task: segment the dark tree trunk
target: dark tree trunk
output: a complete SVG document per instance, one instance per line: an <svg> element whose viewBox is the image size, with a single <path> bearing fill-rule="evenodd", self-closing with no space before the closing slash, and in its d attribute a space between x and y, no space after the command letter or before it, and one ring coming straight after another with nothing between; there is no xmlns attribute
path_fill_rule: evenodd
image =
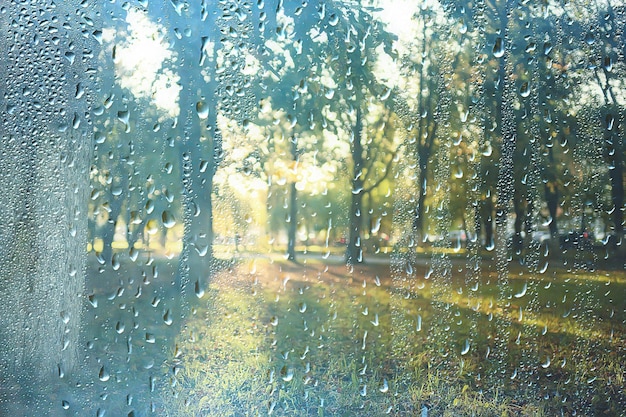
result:
<svg viewBox="0 0 626 417"><path fill-rule="evenodd" d="M492 248L494 244L494 234L493 213L494 209L493 205L493 201L491 197L487 197L483 202L482 207L482 222L484 226L485 238L485 247Z"/></svg>
<svg viewBox="0 0 626 417"><path fill-rule="evenodd" d="M557 211L559 203L559 196L558 189L554 183L548 182L545 186L545 195L546 203L548 208L550 219L549 227L551 239L554 240L558 239L558 234Z"/></svg>
<svg viewBox="0 0 626 417"><path fill-rule="evenodd" d="M179 134L182 139L178 144L182 185L183 209L182 219L175 219L184 223L183 249L179 258L178 277L184 299L189 299L193 286L207 287L215 266L213 256L213 180L222 156L222 140L221 133L217 127L217 115L220 109L220 91L223 74L213 78L207 82L202 75L202 69L216 64L217 51L224 45L218 40L211 56L207 56L208 52L203 47L203 43L209 36L209 32L216 29L221 23L217 21L219 14L209 14L207 21L202 22L200 8L196 5L185 9L179 17L168 8L170 24L175 28L181 25L194 27L197 31L196 36L183 39L184 44L179 49L184 53L180 60L180 113ZM189 309L186 302L181 310L184 316Z"/></svg>
<svg viewBox="0 0 626 417"><path fill-rule="evenodd" d="M351 264L359 263L363 263L363 257L361 237L362 219L362 203L363 195L360 191L355 193L353 188L353 192L350 211L350 220L349 224L350 230L348 245L346 256L346 261ZM353 187L357 186L358 187L360 181L353 181Z"/></svg>
<svg viewBox="0 0 626 417"><path fill-rule="evenodd" d="M289 206L289 221L287 230L288 232L288 242L287 255L289 260L296 261L296 254L295 247L296 243L297 221L297 191L295 182L290 183L289 198L290 201Z"/></svg>
<svg viewBox="0 0 626 417"><path fill-rule="evenodd" d="M363 257L361 241L362 217L363 184L362 173L364 165L362 139L362 112L359 106L356 110L357 115L353 133L351 152L353 162L352 179L351 177L352 194L351 205L349 215L349 236L346 253L346 262L350 264L363 263Z"/></svg>
<svg viewBox="0 0 626 417"><path fill-rule="evenodd" d="M418 104L418 125L417 150L419 171L418 180L418 199L415 211L415 217L413 223L413 232L418 244L424 239L424 233L425 221L424 216L428 174L429 161L437 127L437 123L431 114L429 118L421 117L426 111L431 112L434 92L430 90L430 84L426 104L423 95L426 86L424 85L425 81L430 79L427 75L423 63L419 67L420 74ZM426 25L424 25L422 36L422 56L426 56L426 46L428 37L426 35Z"/></svg>
<svg viewBox="0 0 626 417"><path fill-rule="evenodd" d="M296 235L298 223L297 216L298 212L297 201L297 192L295 180L290 184L289 195L289 223L287 228L288 236L288 242L287 255L289 260L296 261L296 253L295 249L296 243ZM294 134L290 139L290 152L294 165L298 163L299 156L298 139Z"/></svg>
<svg viewBox="0 0 626 417"><path fill-rule="evenodd" d="M100 255L105 262L110 264L112 258L113 250L112 245L114 238L115 231L119 217L122 211L123 200L122 196L114 196L109 192L109 211L108 215L109 217L105 224L101 228L101 238L103 242L103 247Z"/></svg>
<svg viewBox="0 0 626 417"><path fill-rule="evenodd" d="M427 189L428 160L430 156L430 147L421 146L419 150L419 157L418 194L418 198L415 210L415 216L413 222L413 232L419 240L423 239L425 222L424 221L425 200Z"/></svg>
<svg viewBox="0 0 626 417"><path fill-rule="evenodd" d="M524 205L524 200L519 196L514 197L514 208L515 214L514 229L514 233L512 245L513 245L513 250L516 255L521 255L523 249L522 226L523 228L526 212Z"/></svg>

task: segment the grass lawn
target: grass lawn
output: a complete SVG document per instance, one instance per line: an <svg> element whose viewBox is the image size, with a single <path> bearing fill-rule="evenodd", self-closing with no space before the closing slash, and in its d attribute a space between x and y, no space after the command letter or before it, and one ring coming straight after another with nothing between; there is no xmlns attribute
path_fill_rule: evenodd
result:
<svg viewBox="0 0 626 417"><path fill-rule="evenodd" d="M572 272L560 267L532 273L522 266L510 266L506 274L498 273L492 262L469 264L467 260L434 255L420 263L408 264L346 266L310 259L296 263L263 259L243 259L217 274L192 314L184 323L167 360L169 381L162 394L162 414L170 416L343 416L414 415L449 416L626 415L626 273L622 271Z"/></svg>

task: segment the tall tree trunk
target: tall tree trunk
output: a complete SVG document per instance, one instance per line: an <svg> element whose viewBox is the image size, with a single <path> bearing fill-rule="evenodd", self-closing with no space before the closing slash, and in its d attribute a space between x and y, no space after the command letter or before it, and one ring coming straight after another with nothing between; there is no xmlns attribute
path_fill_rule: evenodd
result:
<svg viewBox="0 0 626 417"><path fill-rule="evenodd" d="M288 259L294 261L296 260L296 254L295 247L296 241L297 223L297 191L295 182L290 183L289 196L289 221L287 229L288 233L288 247L287 251Z"/></svg>
<svg viewBox="0 0 626 417"><path fill-rule="evenodd" d="M81 9L80 1L69 0L57 4L56 15L60 21L44 23L39 3L8 4L4 13L0 13L0 30L10 42L0 42L0 103L4 120L0 128L0 187L3 193L0 208L0 335L0 415L57 415L59 404L51 404L49 394L60 389L59 373L68 374L77 363L87 239L87 208L92 127L88 115L86 99L91 100L91 89L83 66L92 64L82 51L95 49L94 43L65 27L66 18L74 28L76 11ZM41 58L55 56L58 52L55 37L71 40L76 56L71 61L64 59L49 62ZM88 88L84 98L76 98L76 79ZM10 105L14 110L4 111Z"/></svg>
<svg viewBox="0 0 626 417"><path fill-rule="evenodd" d="M419 241L415 243L419 244L423 238L425 221L424 220L425 201L427 189L428 162L430 150L428 147L421 146L418 152L419 159L418 192L418 198L415 210L415 216L413 222L413 231Z"/></svg>
<svg viewBox="0 0 626 417"><path fill-rule="evenodd" d="M417 246L423 240L425 222L424 220L425 200L427 188L428 168L431 148L431 143L427 124L429 119L422 117L425 111L424 96L425 82L426 76L423 60L419 65L419 73L418 106L418 128L416 144L418 148L417 150L419 171L418 178L418 199L415 211L415 215L412 226ZM426 46L427 40L425 22L422 29L422 56L426 57ZM430 100L431 96L429 91L429 96L428 105L430 105ZM431 113L430 117L434 117Z"/></svg>
<svg viewBox="0 0 626 417"><path fill-rule="evenodd" d="M363 157L362 134L363 125L361 108L357 105L356 112L356 120L352 134L352 139L351 154L353 162L352 179L351 177L352 194L351 205L349 215L349 235L346 253L346 262L350 264L363 263L363 257L361 239L362 220L363 180L363 172L364 162Z"/></svg>
<svg viewBox="0 0 626 417"><path fill-rule="evenodd" d="M482 215L481 213L482 220L482 224L484 225L485 239L485 243L484 241L486 247L493 247L494 241L494 234L493 213L494 209L493 205L493 201L491 197L487 197L482 203Z"/></svg>
<svg viewBox="0 0 626 417"><path fill-rule="evenodd" d="M558 230L557 213L559 202L559 195L557 185L553 182L549 182L545 184L545 195L546 203L548 208L550 219L549 228L551 239L554 240L558 239Z"/></svg>
<svg viewBox="0 0 626 417"><path fill-rule="evenodd" d="M296 242L296 235L298 223L297 218L298 211L297 202L296 178L290 183L289 196L289 222L287 230L288 232L288 247L287 254L289 260L296 261L296 256L295 248ZM295 170L297 166L299 158L298 139L293 133L290 139L290 151Z"/></svg>
<svg viewBox="0 0 626 417"><path fill-rule="evenodd" d="M123 199L122 195L118 196L115 196L109 192L108 206L109 210L108 215L108 219L104 225L100 228L101 238L103 243L103 247L100 255L106 263L110 263L112 258L113 251L112 244L114 239L115 231L119 217L122 211Z"/></svg>
<svg viewBox="0 0 626 417"><path fill-rule="evenodd" d="M173 13L172 8L167 8L169 22L172 27L193 27L197 31L195 36L184 39L180 49L183 53L180 61L180 84L182 88L180 95L180 135L182 139L178 144L181 170L183 217L182 221L184 225L182 254L179 258L178 276L183 302L181 312L184 317L189 309L188 301L194 287L203 288L207 286L214 268L213 249L213 179L222 156L222 140L221 133L217 127L217 116L220 106L219 94L220 78L215 76L207 83L202 74L203 66L216 65L217 52L223 45L219 40L212 50L212 56L207 58L208 50L203 46L208 36L201 36L220 25L217 21L219 14L208 14L209 21L203 21L201 5L196 4L184 10L180 16Z"/></svg>
<svg viewBox="0 0 626 417"><path fill-rule="evenodd" d="M512 245L513 245L513 250L516 255L521 255L523 248L522 227L524 223L526 212L524 205L524 200L521 196L517 195L514 199L513 203L514 205L515 218L514 225L514 233Z"/></svg>

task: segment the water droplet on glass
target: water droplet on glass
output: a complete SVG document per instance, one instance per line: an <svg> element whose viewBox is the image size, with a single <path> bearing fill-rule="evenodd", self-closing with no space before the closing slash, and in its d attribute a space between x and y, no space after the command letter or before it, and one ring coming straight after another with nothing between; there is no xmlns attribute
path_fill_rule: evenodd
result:
<svg viewBox="0 0 626 417"><path fill-rule="evenodd" d="M168 309L165 313L163 317L163 319L166 325L168 325L168 326L172 324L173 320L171 316L170 310Z"/></svg>
<svg viewBox="0 0 626 417"><path fill-rule="evenodd" d="M549 54L552 50L553 49L553 45L549 42L545 42L543 48L543 52L545 56L549 55Z"/></svg>
<svg viewBox="0 0 626 417"><path fill-rule="evenodd" d="M130 114L129 111L125 110L123 111L118 111L117 116L118 120L122 122L124 125L128 125L129 123L129 118Z"/></svg>
<svg viewBox="0 0 626 417"><path fill-rule="evenodd" d="M499 58L503 56L504 54L504 48L503 41L501 37L498 37L495 42L493 49L493 53L494 57Z"/></svg>
<svg viewBox="0 0 626 417"><path fill-rule="evenodd" d="M459 32L460 34L464 34L467 33L468 28L466 23L464 19L461 19L459 22Z"/></svg>
<svg viewBox="0 0 626 417"><path fill-rule="evenodd" d="M169 229L175 226L176 225L176 221L173 215L168 211L163 211L162 216L162 221L164 226Z"/></svg>
<svg viewBox="0 0 626 417"><path fill-rule="evenodd" d="M122 334L124 332L125 328L125 326L123 322L119 322L119 320L116 324L116 325L115 329L118 334Z"/></svg>
<svg viewBox="0 0 626 417"><path fill-rule="evenodd" d="M529 96L530 94L530 87L528 82L524 82L520 88L520 95L525 98Z"/></svg>
<svg viewBox="0 0 626 417"><path fill-rule="evenodd" d="M281 373L283 381L288 382L292 380L294 375L294 369L292 368L286 368L285 366L281 369Z"/></svg>
<svg viewBox="0 0 626 417"><path fill-rule="evenodd" d="M84 96L85 90L84 86L80 83L78 83L76 87L76 91L75 96L76 99L79 99Z"/></svg>
<svg viewBox="0 0 626 417"><path fill-rule="evenodd" d="M386 379L383 379L383 383L379 390L382 393L384 393L388 392L389 387Z"/></svg>
<svg viewBox="0 0 626 417"><path fill-rule="evenodd" d="M66 59L67 59L70 64L70 65L74 63L75 59L76 56L74 52L69 51L64 54L64 55Z"/></svg>
<svg viewBox="0 0 626 417"><path fill-rule="evenodd" d="M198 101L196 105L196 111L200 119L207 119L209 114L209 107L206 102L202 101Z"/></svg>
<svg viewBox="0 0 626 417"><path fill-rule="evenodd" d="M199 281L197 281L195 282L194 291L195 293L198 298L202 298L204 296L205 292L201 285Z"/></svg>
<svg viewBox="0 0 626 417"><path fill-rule="evenodd" d="M120 267L119 254L116 253L112 255L111 263L113 270L119 270Z"/></svg>
<svg viewBox="0 0 626 417"><path fill-rule="evenodd" d="M157 220L153 219L151 219L146 222L145 231L150 235L155 235L158 231L158 225Z"/></svg>
<svg viewBox="0 0 626 417"><path fill-rule="evenodd" d="M385 87L380 97L378 98L382 101L386 100L388 99L390 95L392 90L390 88L386 87Z"/></svg>
<svg viewBox="0 0 626 417"><path fill-rule="evenodd" d="M110 379L110 375L108 371L106 370L104 366L103 365L100 369L99 374L98 376L101 381L104 382L108 381Z"/></svg>
<svg viewBox="0 0 626 417"><path fill-rule="evenodd" d="M463 347L461 351L461 355L465 355L469 352L470 348L470 345L469 340L466 339L464 343Z"/></svg>
<svg viewBox="0 0 626 417"><path fill-rule="evenodd" d="M519 292L514 295L515 298L519 298L523 297L526 293L527 291L527 287L528 287L526 282L525 282L522 288Z"/></svg>

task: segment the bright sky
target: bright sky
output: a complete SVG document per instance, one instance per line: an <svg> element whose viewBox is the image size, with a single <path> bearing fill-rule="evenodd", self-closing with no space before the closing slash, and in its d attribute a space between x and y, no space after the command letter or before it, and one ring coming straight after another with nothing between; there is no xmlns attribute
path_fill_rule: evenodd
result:
<svg viewBox="0 0 626 417"><path fill-rule="evenodd" d="M154 106L163 112L164 117L176 117L179 113L178 103L180 88L178 84L179 76L166 67L166 63L176 60L176 54L168 47L168 43L163 39L165 31L163 27L151 21L144 12L130 8L125 19L128 25L128 36L118 37L115 28L107 28L103 30L103 39L108 45L116 47L115 56L116 73L120 86L131 91L134 96L140 98L149 98Z"/></svg>

